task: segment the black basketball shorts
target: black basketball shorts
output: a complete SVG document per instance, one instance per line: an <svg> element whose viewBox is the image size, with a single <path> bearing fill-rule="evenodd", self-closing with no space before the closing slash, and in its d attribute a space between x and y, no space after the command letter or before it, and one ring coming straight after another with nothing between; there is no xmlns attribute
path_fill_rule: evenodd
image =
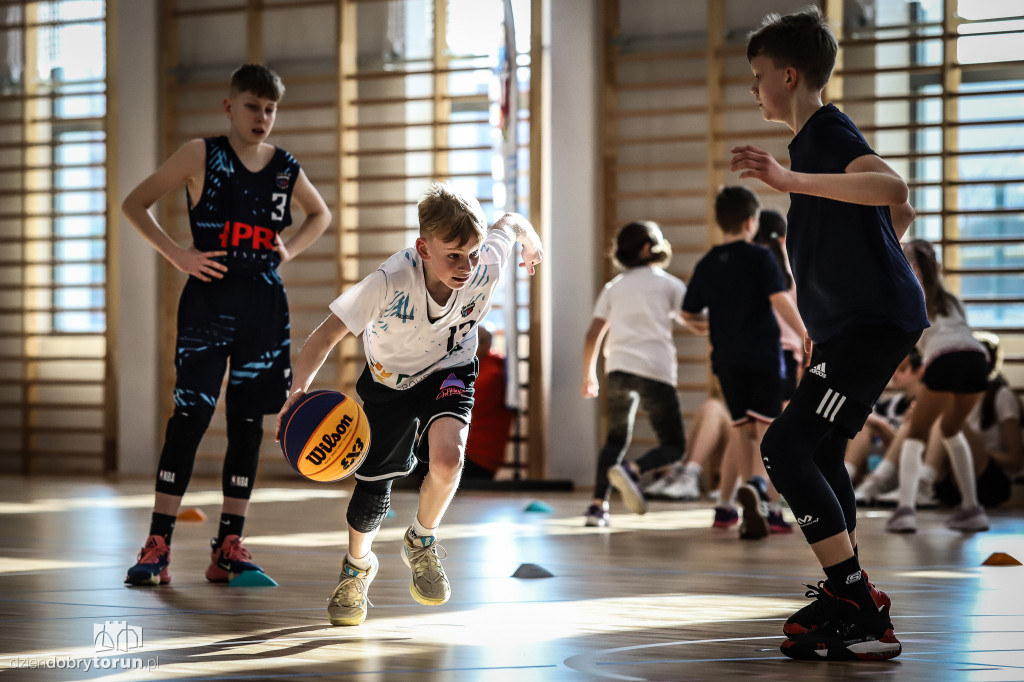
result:
<svg viewBox="0 0 1024 682"><path fill-rule="evenodd" d="M782 406L784 384L778 367L767 370L728 364L719 364L714 369L720 385L722 393L734 425L742 424L752 419L767 423L779 416Z"/></svg>
<svg viewBox="0 0 1024 682"><path fill-rule="evenodd" d="M851 439L862 427L875 402L883 391L897 368L919 339L920 332L907 332L893 325L857 325L843 329L825 342L815 343L809 365L792 397L789 409L808 410L837 429Z"/></svg>
<svg viewBox="0 0 1024 682"><path fill-rule="evenodd" d="M291 384L290 347L288 302L283 285L276 271L206 282L191 277L186 283L179 300L175 363L177 376L174 397L176 407L186 408L201 405L212 409L216 404L230 358L230 368L226 392L226 405L229 412L250 416L277 413L285 402Z"/></svg>
<svg viewBox="0 0 1024 682"><path fill-rule="evenodd" d="M983 351L955 351L941 355L931 360L925 369L921 382L930 390L936 392L947 392L964 394L981 393L987 389L989 368L988 356Z"/></svg>
<svg viewBox="0 0 1024 682"><path fill-rule="evenodd" d="M381 480L406 476L416 468L416 459L429 462L428 431L434 420L443 417L452 417L466 424L470 424L474 398L474 383L478 373L478 362L475 358L471 363L434 372L409 389L397 390L378 384L366 366L355 386L370 424L370 448L366 458L354 476L360 480Z"/></svg>

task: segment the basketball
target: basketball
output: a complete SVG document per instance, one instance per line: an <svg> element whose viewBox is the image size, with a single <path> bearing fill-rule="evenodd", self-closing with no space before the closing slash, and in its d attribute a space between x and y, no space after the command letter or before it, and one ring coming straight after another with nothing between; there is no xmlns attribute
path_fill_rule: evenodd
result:
<svg viewBox="0 0 1024 682"><path fill-rule="evenodd" d="M290 407L282 420L280 442L285 457L293 469L305 477L320 482L338 481L355 473L368 452L370 436L369 422L361 406L348 396L336 391L318 390L305 395Z"/></svg>

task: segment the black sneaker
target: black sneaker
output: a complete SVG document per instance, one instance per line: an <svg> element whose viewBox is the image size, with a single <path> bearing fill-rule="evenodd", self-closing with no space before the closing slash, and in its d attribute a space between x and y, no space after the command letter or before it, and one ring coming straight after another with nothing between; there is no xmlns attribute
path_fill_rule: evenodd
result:
<svg viewBox="0 0 1024 682"><path fill-rule="evenodd" d="M629 511L638 514L645 514L648 508L640 483L640 476L629 467L623 464L618 464L608 469L608 478L611 485L619 491L622 496L623 502Z"/></svg>
<svg viewBox="0 0 1024 682"><path fill-rule="evenodd" d="M761 539L769 536L770 528L763 501L756 486L748 482L737 490L736 498L742 509L741 514L742 518L738 536L742 539Z"/></svg>
<svg viewBox="0 0 1024 682"><path fill-rule="evenodd" d="M817 587L806 585L808 589L804 596L815 600L796 612L784 623L783 632L787 637L794 638L803 635L820 627L825 621L831 611L835 597L828 580L817 582ZM879 610L892 604L886 592L876 589L875 585L868 580L866 571L863 578L868 582L869 591Z"/></svg>
<svg viewBox="0 0 1024 682"><path fill-rule="evenodd" d="M829 599L829 613L822 626L794 639L787 639L780 647L781 652L788 657L799 660L820 661L824 660L869 661L887 660L900 655L902 648L892 629L888 605L874 613L865 613L853 602L843 599Z"/></svg>

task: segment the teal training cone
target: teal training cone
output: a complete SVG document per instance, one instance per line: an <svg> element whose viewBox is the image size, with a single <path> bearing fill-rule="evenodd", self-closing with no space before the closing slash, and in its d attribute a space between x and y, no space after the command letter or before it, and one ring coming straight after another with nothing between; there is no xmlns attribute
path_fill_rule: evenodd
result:
<svg viewBox="0 0 1024 682"><path fill-rule="evenodd" d="M551 513L555 510L549 505L540 501L533 501L524 508L524 512L541 513Z"/></svg>
<svg viewBox="0 0 1024 682"><path fill-rule="evenodd" d="M513 578L526 579L534 579L555 577L549 571L538 565L530 563L525 563L520 565L512 575Z"/></svg>
<svg viewBox="0 0 1024 682"><path fill-rule="evenodd" d="M249 571L244 571L228 582L228 585L234 587L274 587L279 584L269 576L262 572L251 570Z"/></svg>
<svg viewBox="0 0 1024 682"><path fill-rule="evenodd" d="M396 517L396 516L395 512L391 509L389 509L386 514L384 518L392 518Z"/></svg>

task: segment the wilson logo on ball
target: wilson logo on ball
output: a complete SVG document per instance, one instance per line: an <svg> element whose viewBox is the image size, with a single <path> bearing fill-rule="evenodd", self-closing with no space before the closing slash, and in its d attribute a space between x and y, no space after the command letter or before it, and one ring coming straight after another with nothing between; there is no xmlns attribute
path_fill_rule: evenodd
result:
<svg viewBox="0 0 1024 682"><path fill-rule="evenodd" d="M369 423L361 407L353 400L338 392L321 390L306 394L292 406L283 418L280 440L285 457L293 469L305 477L322 482L337 481L353 474L365 458L370 440Z"/></svg>

